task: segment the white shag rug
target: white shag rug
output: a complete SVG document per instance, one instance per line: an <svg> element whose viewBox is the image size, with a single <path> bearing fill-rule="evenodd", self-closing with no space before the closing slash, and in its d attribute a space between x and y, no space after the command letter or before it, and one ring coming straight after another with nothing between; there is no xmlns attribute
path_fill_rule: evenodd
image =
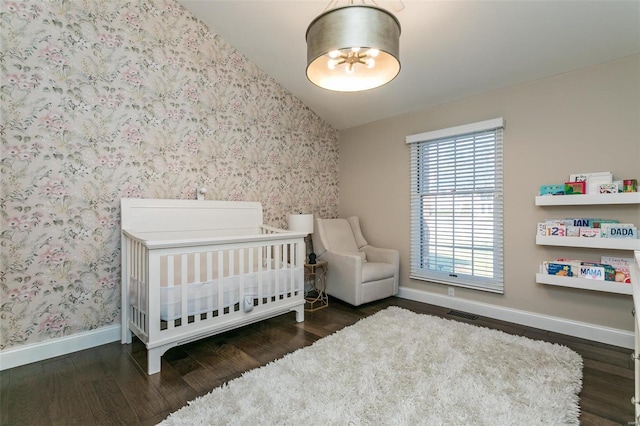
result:
<svg viewBox="0 0 640 426"><path fill-rule="evenodd" d="M398 307L390 307L267 365L247 372L242 376L193 401L164 420L163 425L489 425L579 425L579 395L582 385L582 358L577 353L563 346L512 335L499 331L412 312Z"/></svg>

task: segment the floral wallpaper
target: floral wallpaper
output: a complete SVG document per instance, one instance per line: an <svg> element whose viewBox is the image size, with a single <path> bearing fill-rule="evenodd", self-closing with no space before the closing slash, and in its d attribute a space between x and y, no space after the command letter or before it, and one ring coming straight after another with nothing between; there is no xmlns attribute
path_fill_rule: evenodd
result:
<svg viewBox="0 0 640 426"><path fill-rule="evenodd" d="M338 186L338 155L337 132L229 45L213 33L174 0L39 0L3 1L0 16L2 52L0 59L1 140L0 243L0 350L68 335L118 323L120 310L119 205L120 197L169 198L195 198L195 187L207 187L206 199L262 201L266 224L285 227L288 213L300 211L334 218L337 214Z"/></svg>

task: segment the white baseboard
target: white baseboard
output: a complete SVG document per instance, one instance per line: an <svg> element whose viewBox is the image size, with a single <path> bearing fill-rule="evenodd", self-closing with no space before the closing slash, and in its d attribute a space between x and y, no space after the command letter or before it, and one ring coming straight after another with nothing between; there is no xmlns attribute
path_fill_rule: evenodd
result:
<svg viewBox="0 0 640 426"><path fill-rule="evenodd" d="M575 321L557 317L543 315L532 312L519 310L478 302L443 295L404 287L400 287L398 297L466 312L491 318L572 336L598 342L631 349L634 349L634 331L629 331L605 327L593 324Z"/></svg>
<svg viewBox="0 0 640 426"><path fill-rule="evenodd" d="M438 294L404 287L400 287L398 297L453 309L536 328L630 349L634 349L634 332L617 329L555 317L478 302ZM0 371L98 346L120 340L121 325L113 325L94 330L39 343L15 347L0 351Z"/></svg>
<svg viewBox="0 0 640 426"><path fill-rule="evenodd" d="M63 355L105 344L120 340L121 325L111 325L94 330L54 339L45 342L41 342L19 346L0 351L0 371L27 364Z"/></svg>

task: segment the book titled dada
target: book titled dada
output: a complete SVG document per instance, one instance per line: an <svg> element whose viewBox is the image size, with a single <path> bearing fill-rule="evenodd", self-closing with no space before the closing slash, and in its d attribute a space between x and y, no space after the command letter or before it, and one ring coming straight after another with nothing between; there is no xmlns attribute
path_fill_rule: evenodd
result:
<svg viewBox="0 0 640 426"><path fill-rule="evenodd" d="M637 228L633 224L617 223L613 224L607 223L609 224L602 224L602 233L604 237L611 238L618 238L633 239L637 239Z"/></svg>

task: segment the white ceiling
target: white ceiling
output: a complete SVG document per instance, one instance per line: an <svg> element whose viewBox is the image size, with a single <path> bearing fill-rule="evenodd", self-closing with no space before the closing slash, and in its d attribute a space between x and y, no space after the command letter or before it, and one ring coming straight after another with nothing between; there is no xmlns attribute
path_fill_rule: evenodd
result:
<svg viewBox="0 0 640 426"><path fill-rule="evenodd" d="M640 53L640 0L613 0L583 1L579 0L441 1L410 0L376 1L378 5L393 11L404 5L404 9L394 13L401 23L400 52L402 67L398 77L383 87L364 92L350 93L337 93L318 88L308 81L305 74L306 60L305 32L310 22L327 8L329 0L270 1L266 0L177 0L211 29L337 129L341 130L453 100Z"/></svg>

